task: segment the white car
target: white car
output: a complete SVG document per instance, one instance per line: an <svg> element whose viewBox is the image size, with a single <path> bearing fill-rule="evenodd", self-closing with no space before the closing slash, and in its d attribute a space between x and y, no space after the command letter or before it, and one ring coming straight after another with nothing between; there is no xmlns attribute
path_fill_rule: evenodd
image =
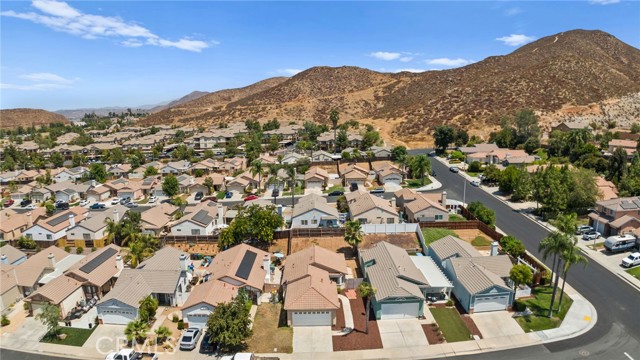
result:
<svg viewBox="0 0 640 360"><path fill-rule="evenodd" d="M480 185L480 181L476 180L472 181L471 180L471 185L475 187L479 187Z"/></svg>
<svg viewBox="0 0 640 360"><path fill-rule="evenodd" d="M112 205L116 205L119 204L119 203L121 199L118 197L114 197L113 199L112 197L111 203Z"/></svg>
<svg viewBox="0 0 640 360"><path fill-rule="evenodd" d="M89 201L87 200L81 200L79 204L81 206L85 206L89 204Z"/></svg>
<svg viewBox="0 0 640 360"><path fill-rule="evenodd" d="M29 210L33 210L36 209L36 205L32 204L30 204L25 207L23 208Z"/></svg>
<svg viewBox="0 0 640 360"><path fill-rule="evenodd" d="M148 203L155 203L158 199L157 197L152 195L152 196L149 197Z"/></svg>
<svg viewBox="0 0 640 360"><path fill-rule="evenodd" d="M631 254L627 257L623 259L621 265L628 268L638 265L640 265L640 252L636 252Z"/></svg>

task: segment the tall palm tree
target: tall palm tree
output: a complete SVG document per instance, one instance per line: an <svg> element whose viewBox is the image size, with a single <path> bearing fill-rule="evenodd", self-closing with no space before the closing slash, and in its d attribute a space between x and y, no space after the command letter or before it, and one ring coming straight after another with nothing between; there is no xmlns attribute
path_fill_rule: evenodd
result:
<svg viewBox="0 0 640 360"><path fill-rule="evenodd" d="M354 258L358 256L358 248L359 244L363 241L363 234L360 222L355 220L348 220L345 225L345 233L344 238L347 243L353 247Z"/></svg>
<svg viewBox="0 0 640 360"><path fill-rule="evenodd" d="M337 144L336 145L337 131L337 127L339 120L339 113L335 109L330 112L330 116L329 117L333 127L334 133L334 153L336 152L336 148Z"/></svg>
<svg viewBox="0 0 640 360"><path fill-rule="evenodd" d="M131 268L136 268L141 262L150 257L154 254L157 247L157 240L153 237L149 235L142 235L135 240L129 243L127 259L129 260Z"/></svg>
<svg viewBox="0 0 640 360"><path fill-rule="evenodd" d="M296 174L296 169L294 164L289 164L284 167L286 172L289 179L289 185L291 193L291 200L292 210L295 206L295 203L294 198L295 192L296 178L295 180Z"/></svg>
<svg viewBox="0 0 640 360"><path fill-rule="evenodd" d="M107 235L107 243L114 243L119 240L121 231L121 227L119 223L114 221L110 218L106 218L105 221L106 227L105 231Z"/></svg>
<svg viewBox="0 0 640 360"><path fill-rule="evenodd" d="M553 233L541 241L539 245L539 250L542 254L543 260L546 260L549 256L553 256L552 274L551 275L553 290L547 317L551 318L552 314L553 306L558 285L558 281L559 277L558 274L562 259L561 256L570 243L569 237L565 234L558 232L553 232ZM554 279L554 272L555 274L555 282Z"/></svg>
<svg viewBox="0 0 640 360"><path fill-rule="evenodd" d="M565 286L569 269L574 265L582 263L586 267L588 264L588 260L582 255L578 246L577 245L578 240L574 238L574 239L567 248L563 251L562 256L564 260L563 273L563 282L560 296L558 306L556 312L560 311L561 305L563 299L564 291Z"/></svg>
<svg viewBox="0 0 640 360"><path fill-rule="evenodd" d="M375 294L377 290L368 282L364 281L360 283L357 289L357 292L360 297L367 300L366 305L366 311L365 330L365 334L368 334L368 326L370 313L370 309L371 299Z"/></svg>
<svg viewBox="0 0 640 360"><path fill-rule="evenodd" d="M137 343L142 344L147 336L147 332L149 328L147 324L143 320L138 319L128 323L124 331L125 336L129 342L133 342L135 340Z"/></svg>
<svg viewBox="0 0 640 360"><path fill-rule="evenodd" d="M425 181L425 173L429 170L430 166L430 162L426 155L419 155L412 158L410 166L411 168L412 175L415 179L419 176L421 180L421 184L424 185Z"/></svg>
<svg viewBox="0 0 640 360"><path fill-rule="evenodd" d="M254 177L257 174L259 176L257 193L259 194L261 189L261 179L263 170L264 170L262 161L255 159L251 164L251 173Z"/></svg>
<svg viewBox="0 0 640 360"><path fill-rule="evenodd" d="M572 213L570 214L562 214L558 215L556 219L552 221L552 224L562 233L569 236L573 236L577 229L577 213Z"/></svg>
<svg viewBox="0 0 640 360"><path fill-rule="evenodd" d="M133 223L127 221L120 227L121 231L121 239L120 246L126 246L130 243L136 240L136 239L140 234L140 229L136 228Z"/></svg>

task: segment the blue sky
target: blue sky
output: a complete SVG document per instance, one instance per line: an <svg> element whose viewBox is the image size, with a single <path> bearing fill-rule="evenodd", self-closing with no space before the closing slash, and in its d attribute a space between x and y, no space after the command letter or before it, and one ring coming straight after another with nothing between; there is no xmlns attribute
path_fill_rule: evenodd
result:
<svg viewBox="0 0 640 360"><path fill-rule="evenodd" d="M495 55L506 54L535 39L572 29L601 29L640 49L640 2L611 0L549 2L545 1L513 2L506 1L436 2L313 2L113 1L109 2L36 0L32 1L2 1L0 15L0 108L30 107L51 110L87 107L145 105L175 99L195 90L208 91L245 86L268 77L292 75L301 70L320 65L334 66L353 65L380 71L393 72L405 69L417 71L457 67Z"/></svg>

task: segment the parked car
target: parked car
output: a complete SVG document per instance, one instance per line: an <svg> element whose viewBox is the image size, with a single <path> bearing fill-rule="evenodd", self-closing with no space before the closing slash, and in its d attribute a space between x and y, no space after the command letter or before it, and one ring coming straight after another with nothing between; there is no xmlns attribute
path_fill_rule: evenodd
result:
<svg viewBox="0 0 640 360"><path fill-rule="evenodd" d="M577 227L576 235L579 235L584 234L588 232L594 231L594 230L591 226L583 225L582 225Z"/></svg>
<svg viewBox="0 0 640 360"><path fill-rule="evenodd" d="M454 173L458 173L459 172L459 168L454 166L450 167L449 166L449 170Z"/></svg>
<svg viewBox="0 0 640 360"><path fill-rule="evenodd" d="M89 208L93 210L104 209L106 208L105 204L101 203L93 203Z"/></svg>
<svg viewBox="0 0 640 360"><path fill-rule="evenodd" d="M203 192L199 192L201 191L197 192L196 193L194 199L194 200L198 201L202 199L204 196Z"/></svg>
<svg viewBox="0 0 640 360"><path fill-rule="evenodd" d="M32 210L36 209L36 205L32 204L30 204L26 206L23 208L27 210Z"/></svg>
<svg viewBox="0 0 640 360"><path fill-rule="evenodd" d="M378 187L369 191L371 192L369 193L376 194L380 194L385 192L385 191L384 187Z"/></svg>
<svg viewBox="0 0 640 360"><path fill-rule="evenodd" d="M152 195L152 196L149 197L148 203L155 203L158 199L157 197Z"/></svg>
<svg viewBox="0 0 640 360"><path fill-rule="evenodd" d="M275 188L277 189L273 189L272 193L272 197L278 197L280 195L279 190L280 189Z"/></svg>
<svg viewBox="0 0 640 360"><path fill-rule="evenodd" d="M427 156L434 157L436 156L436 152L435 151L431 151L427 154L429 155Z"/></svg>
<svg viewBox="0 0 640 360"><path fill-rule="evenodd" d="M431 176L436 177L436 173L433 169L431 172Z"/></svg>
<svg viewBox="0 0 640 360"><path fill-rule="evenodd" d="M209 197L205 197L200 201L203 202L212 201L217 202L217 197L215 196L207 196Z"/></svg>
<svg viewBox="0 0 640 360"><path fill-rule="evenodd" d="M335 190L331 192L327 195L330 196L340 196L344 195L344 192L339 190Z"/></svg>
<svg viewBox="0 0 640 360"><path fill-rule="evenodd" d="M244 197L244 201L250 201L259 199L259 197L255 195L250 195L245 198Z"/></svg>
<svg viewBox="0 0 640 360"><path fill-rule="evenodd" d="M253 353L236 353L235 355L231 356L224 356L219 360L255 360L256 358Z"/></svg>
<svg viewBox="0 0 640 360"><path fill-rule="evenodd" d="M134 202L129 202L124 205L128 208L134 208L138 207L138 204Z"/></svg>
<svg viewBox="0 0 640 360"><path fill-rule="evenodd" d="M593 240L599 238L601 234L598 232L594 230L584 233L582 239L585 240Z"/></svg>
<svg viewBox="0 0 640 360"><path fill-rule="evenodd" d="M134 351L133 349L123 349L117 352L112 352L108 354L105 358L105 360L157 360L158 358L155 353L146 353Z"/></svg>
<svg viewBox="0 0 640 360"><path fill-rule="evenodd" d="M356 183L351 183L350 186L350 191L353 192L358 190L358 184Z"/></svg>
<svg viewBox="0 0 640 360"><path fill-rule="evenodd" d="M12 199L10 199L6 201L3 205L5 207L9 207L11 206L16 202Z"/></svg>
<svg viewBox="0 0 640 360"><path fill-rule="evenodd" d="M89 201L85 199L86 200L81 200L79 204L81 206L85 206L89 204Z"/></svg>
<svg viewBox="0 0 640 360"><path fill-rule="evenodd" d="M471 185L475 187L479 187L480 185L480 181L478 180L473 180L475 181L471 181Z"/></svg>
<svg viewBox="0 0 640 360"><path fill-rule="evenodd" d="M640 265L640 252L636 252L631 254L627 257L623 259L621 265L629 268L635 266Z"/></svg>
<svg viewBox="0 0 640 360"><path fill-rule="evenodd" d="M32 202L33 201L29 199L25 199L21 201L20 206L22 207L26 207L26 206L31 204Z"/></svg>
<svg viewBox="0 0 640 360"><path fill-rule="evenodd" d="M118 197L114 197L113 199L112 197L111 204L114 205L118 205L116 204L120 203L121 199Z"/></svg>
<svg viewBox="0 0 640 360"><path fill-rule="evenodd" d="M69 208L69 203L65 202L60 202L55 205L56 209L68 210Z"/></svg>
<svg viewBox="0 0 640 360"><path fill-rule="evenodd" d="M200 329L196 328L188 328L182 335L179 341L179 346L181 350L192 350L195 348L198 341L201 335Z"/></svg>
<svg viewBox="0 0 640 360"><path fill-rule="evenodd" d="M218 344L214 342L210 344L209 338L210 340L210 335L208 332L204 334L201 344L200 349L200 353L210 354L215 352L217 348Z"/></svg>
<svg viewBox="0 0 640 360"><path fill-rule="evenodd" d="M122 205L125 205L131 202L131 198L129 197L125 197L127 198L122 198L119 203Z"/></svg>
<svg viewBox="0 0 640 360"><path fill-rule="evenodd" d="M232 192L227 191L225 194L225 198L228 199L232 198L233 195Z"/></svg>

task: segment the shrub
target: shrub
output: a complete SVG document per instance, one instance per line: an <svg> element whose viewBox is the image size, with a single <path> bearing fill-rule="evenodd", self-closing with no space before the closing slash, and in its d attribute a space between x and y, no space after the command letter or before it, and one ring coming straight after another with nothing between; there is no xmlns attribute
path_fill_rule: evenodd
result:
<svg viewBox="0 0 640 360"><path fill-rule="evenodd" d="M23 302L23 308L25 311L29 311L30 309L30 304L27 302Z"/></svg>
<svg viewBox="0 0 640 360"><path fill-rule="evenodd" d="M83 247L77 247L76 250L76 254L80 255L81 254L83 253L84 249Z"/></svg>
<svg viewBox="0 0 640 360"><path fill-rule="evenodd" d="M64 251L70 253L71 251L71 247L69 246L65 246L64 249Z"/></svg>
<svg viewBox="0 0 640 360"><path fill-rule="evenodd" d="M1 327L8 326L11 322L7 317L6 315L2 315L0 322Z"/></svg>
<svg viewBox="0 0 640 360"><path fill-rule="evenodd" d="M469 166L468 171L470 172L474 172L476 173L481 171L482 165L479 161L473 161Z"/></svg>
<svg viewBox="0 0 640 360"><path fill-rule="evenodd" d="M172 318L172 322L175 323L179 322L179 318L178 315L174 314Z"/></svg>
<svg viewBox="0 0 640 360"><path fill-rule="evenodd" d="M448 301L447 299L446 306L452 307L451 306L455 305L454 304L453 302L450 298Z"/></svg>
<svg viewBox="0 0 640 360"><path fill-rule="evenodd" d="M520 300L516 300L513 307L515 311L520 312L525 311L526 309L526 304L525 302Z"/></svg>
<svg viewBox="0 0 640 360"><path fill-rule="evenodd" d="M183 320L179 320L177 323L177 329L179 330L183 330L185 327L184 322Z"/></svg>
<svg viewBox="0 0 640 360"><path fill-rule="evenodd" d="M91 252L95 252L97 249L94 245L91 249Z"/></svg>

